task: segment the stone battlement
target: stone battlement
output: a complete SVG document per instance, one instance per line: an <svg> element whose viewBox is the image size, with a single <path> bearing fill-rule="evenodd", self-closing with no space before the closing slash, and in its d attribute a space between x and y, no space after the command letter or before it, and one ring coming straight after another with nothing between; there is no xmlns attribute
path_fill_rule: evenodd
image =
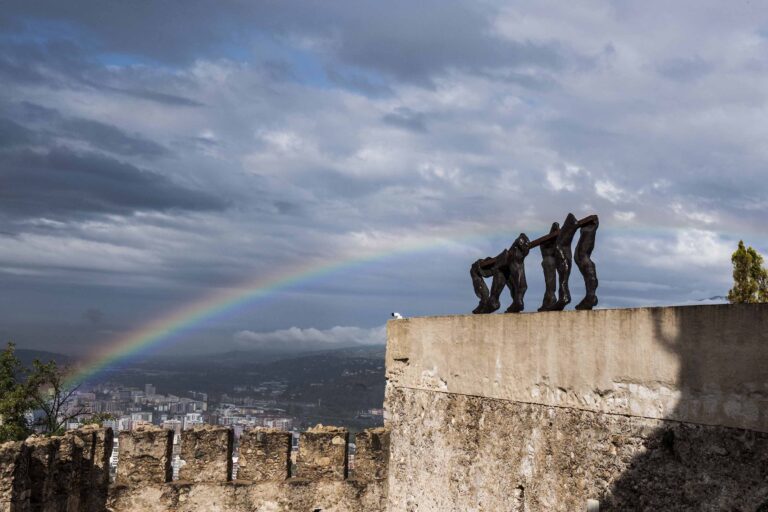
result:
<svg viewBox="0 0 768 512"><path fill-rule="evenodd" d="M172 434L155 426L119 434L120 453L115 484L108 486L107 463L113 441L110 429L86 429L55 438L31 438L25 442L0 444L0 512L57 511L109 511L188 512L199 511L418 512L548 512L657 510L662 511L768 511L768 304L552 312L514 315L470 315L392 320L388 325L385 410L386 427L357 433L354 471L349 472L347 429L320 426L301 434L295 465L291 464L291 434L266 428L249 431L240 438L237 480L233 480L231 430L207 425L182 432L179 481L171 481Z"/></svg>
<svg viewBox="0 0 768 512"><path fill-rule="evenodd" d="M119 460L114 484L109 484L109 460L113 446L112 430L92 427L68 432L62 437L32 437L23 442L0 444L0 512L40 512L162 511L213 510L232 511L268 508L272 510L326 510L329 502L335 511L383 510L388 462L389 434L384 428L372 429L356 434L357 451L355 469L350 478L348 464L349 432L343 428L318 426L300 435L297 462L293 474L291 460L291 433L272 429L255 429L244 433L240 439L238 479L233 481L233 431L226 427L203 425L181 432L181 465L178 481L172 481L173 432L153 425L119 433Z"/></svg>
<svg viewBox="0 0 768 512"><path fill-rule="evenodd" d="M23 442L9 442L0 445L0 512L68 512L72 511L99 512L104 510L109 484L109 459L112 451L113 439L112 430L95 427L87 427L55 437L31 437Z"/></svg>

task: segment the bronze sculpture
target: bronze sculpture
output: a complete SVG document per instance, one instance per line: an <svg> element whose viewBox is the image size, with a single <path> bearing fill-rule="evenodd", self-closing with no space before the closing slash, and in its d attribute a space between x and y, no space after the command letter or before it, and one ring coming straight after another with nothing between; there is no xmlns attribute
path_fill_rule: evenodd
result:
<svg viewBox="0 0 768 512"><path fill-rule="evenodd" d="M478 260L471 266L470 271L474 289L480 303L472 312L479 315L491 313L501 308L499 299L505 285L509 287L513 302L505 312L516 313L524 309L524 295L527 289L524 261L531 249L539 246L542 256L542 265L545 281L545 294L539 311L555 311L563 309L572 301L568 284L574 258L571 249L572 240L577 230L581 232L575 255L576 264L584 279L586 295L575 308L579 310L589 310L598 304L596 293L598 283L595 265L591 258L599 221L596 214L577 220L573 214L569 213L561 228L557 222L553 223L549 233L532 241L522 232L510 247L496 256ZM493 278L490 292L484 280L487 276Z"/></svg>
<svg viewBox="0 0 768 512"><path fill-rule="evenodd" d="M505 285L509 287L513 302L506 312L518 312L524 309L523 297L527 289L527 283L525 277L524 259L529 253L529 240L525 234L521 234L510 247L495 257L491 257L478 260L471 266L470 272L476 295L480 300L479 304L472 313L479 314L491 313L500 308L499 299ZM490 293L483 279L487 277L492 277L492 283Z"/></svg>

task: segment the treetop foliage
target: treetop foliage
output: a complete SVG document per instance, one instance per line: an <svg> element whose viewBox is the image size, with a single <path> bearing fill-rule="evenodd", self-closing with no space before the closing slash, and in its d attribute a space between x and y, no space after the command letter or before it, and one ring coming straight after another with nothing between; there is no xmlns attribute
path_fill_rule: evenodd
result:
<svg viewBox="0 0 768 512"><path fill-rule="evenodd" d="M30 368L24 368L15 354L15 344L10 343L0 353L0 442L24 439L35 430L51 435L61 434L68 421L78 417L88 411L70 407L73 395L77 388L66 385L66 369L59 367L55 361L45 363L35 360ZM36 423L31 421L29 415L32 411L40 411L39 419Z"/></svg>
<svg viewBox="0 0 768 512"><path fill-rule="evenodd" d="M768 272L763 266L763 258L761 254L751 247L745 247L743 241L739 241L738 247L732 255L731 259L733 266L733 276L734 284L728 294L728 300L732 303L761 303L768 302Z"/></svg>

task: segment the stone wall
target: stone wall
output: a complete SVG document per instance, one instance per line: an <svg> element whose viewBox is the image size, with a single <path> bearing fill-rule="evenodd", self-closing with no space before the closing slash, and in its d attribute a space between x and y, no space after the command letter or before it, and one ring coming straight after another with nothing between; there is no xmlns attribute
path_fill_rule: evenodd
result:
<svg viewBox="0 0 768 512"><path fill-rule="evenodd" d="M388 450L388 433L379 428L358 435L361 445L360 464L350 478L348 467L348 431L342 428L318 426L300 435L295 476L291 474L290 433L272 429L257 429L246 432L240 439L238 478L232 482L232 431L228 428L205 425L181 432L181 457L184 463L179 471L179 481L171 481L169 468L172 437L163 429L152 427L120 434L120 452L116 483L110 490L108 508L115 512L143 511L158 512L217 511L225 512L254 511L298 511L377 512L385 509ZM374 443L370 441L374 437L381 440Z"/></svg>
<svg viewBox="0 0 768 512"><path fill-rule="evenodd" d="M121 432L119 460L114 484L109 484L109 463L113 442L111 429L87 428L68 432L62 437L31 437L25 441L0 444L0 512L164 512L209 511L234 512L260 510L276 512L301 510L350 512L383 511L385 507L389 435L384 429L372 429L356 435L360 446L359 464L350 478L347 457L349 434L345 428L319 426L300 435L297 474L291 475L291 433L271 429L257 429L246 432L241 438L241 465L237 481L232 481L233 434L230 428L203 425L181 433L181 455L183 462L178 481L172 481L171 460L173 431L147 425L131 432Z"/></svg>
<svg viewBox="0 0 768 512"><path fill-rule="evenodd" d="M0 512L100 512L104 510L109 484L109 469L108 462L112 449L112 430L95 427L88 427L57 437L32 437L23 442L11 442L0 445Z"/></svg>
<svg viewBox="0 0 768 512"><path fill-rule="evenodd" d="M112 447L112 430L91 428L52 438L33 437L24 442L0 444L0 512L146 511L150 512L239 511L459 512L478 511L540 512L547 511L723 511L768 512L768 305L711 306L421 318L391 321L388 325L386 427L357 433L354 471L348 467L349 434L344 428L319 426L301 434L295 469L291 465L291 435L272 429L256 429L241 436L237 480L232 480L232 432L225 427L203 426L182 433L180 480L171 482L171 432L153 426L120 434L120 455L115 483L108 487L108 462Z"/></svg>
<svg viewBox="0 0 768 512"><path fill-rule="evenodd" d="M386 420L391 432L389 511L576 511L580 510L747 511L768 511L768 305L725 305L715 306L555 312L514 315L451 316L390 321L388 326Z"/></svg>

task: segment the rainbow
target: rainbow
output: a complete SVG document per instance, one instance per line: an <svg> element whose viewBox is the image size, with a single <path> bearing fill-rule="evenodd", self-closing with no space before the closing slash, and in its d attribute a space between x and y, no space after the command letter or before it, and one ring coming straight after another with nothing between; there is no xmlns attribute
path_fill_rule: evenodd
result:
<svg viewBox="0 0 768 512"><path fill-rule="evenodd" d="M240 308L271 296L285 289L344 270L403 254L425 251L462 242L468 242L474 239L487 241L492 236L513 236L511 231L481 231L473 227L471 234L425 237L412 241L393 243L385 248L339 258L332 261L316 261L298 268L293 268L268 278L260 278L235 288L219 289L158 317L136 329L107 343L95 351L85 360L76 365L67 380L68 385L76 385L123 361L139 355L143 352L175 339L186 330L233 312Z"/></svg>
<svg viewBox="0 0 768 512"><path fill-rule="evenodd" d="M488 242L500 236L510 241L519 233L511 229L499 230L479 229L474 226L462 232L453 231L447 236L425 236L406 241L398 240L390 243L385 247L328 261L316 261L297 268L293 268L268 278L262 277L235 288L219 289L154 319L134 330L107 343L75 367L67 379L68 385L76 385L123 361L166 343L178 340L184 331L232 312L291 287L344 270L403 254L421 252L461 243ZM643 235L652 231L658 233L658 228L649 230L643 227L628 230ZM549 230L539 226L531 233L544 233Z"/></svg>

